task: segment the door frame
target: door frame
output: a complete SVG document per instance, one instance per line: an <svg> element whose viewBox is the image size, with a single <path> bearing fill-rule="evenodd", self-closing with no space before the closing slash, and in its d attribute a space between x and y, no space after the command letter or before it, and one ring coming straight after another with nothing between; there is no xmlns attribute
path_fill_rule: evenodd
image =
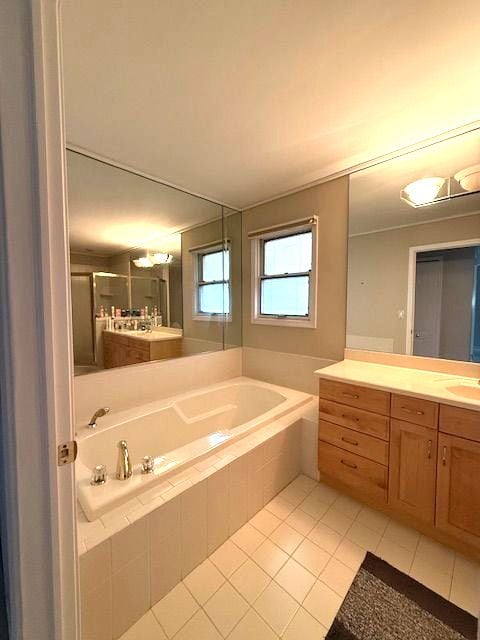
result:
<svg viewBox="0 0 480 640"><path fill-rule="evenodd" d="M413 333L414 329L415 311L415 298L416 268L417 254L432 251L469 247L473 246L480 245L480 238L470 239L437 243L426 245L413 246L409 248L407 286L407 303L406 326L406 355L413 355L414 339Z"/></svg>
<svg viewBox="0 0 480 640"><path fill-rule="evenodd" d="M8 0L0 4L0 23L3 27L0 42L1 71L0 112L2 123L0 146L0 442L0 522L4 555L11 640L78 640L80 636L75 484L74 465L57 466L57 445L74 439L73 388L73 357L70 320L69 260L65 187L65 147L61 63L60 0Z"/></svg>

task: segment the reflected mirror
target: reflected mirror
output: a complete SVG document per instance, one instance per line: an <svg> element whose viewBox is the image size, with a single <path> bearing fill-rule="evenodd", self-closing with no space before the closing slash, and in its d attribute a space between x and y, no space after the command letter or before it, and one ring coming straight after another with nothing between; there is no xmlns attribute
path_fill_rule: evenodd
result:
<svg viewBox="0 0 480 640"><path fill-rule="evenodd" d="M348 263L347 348L467 361L480 362L480 131L473 131L381 163L351 175Z"/></svg>
<svg viewBox="0 0 480 640"><path fill-rule="evenodd" d="M149 362L238 346L241 342L241 214L218 204L73 150L67 150L67 180L70 245L72 308L75 374L79 375L116 367Z"/></svg>

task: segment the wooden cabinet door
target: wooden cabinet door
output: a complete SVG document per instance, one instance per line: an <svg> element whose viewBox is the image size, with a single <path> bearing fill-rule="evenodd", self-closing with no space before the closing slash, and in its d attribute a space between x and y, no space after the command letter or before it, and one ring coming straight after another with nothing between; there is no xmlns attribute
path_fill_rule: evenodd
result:
<svg viewBox="0 0 480 640"><path fill-rule="evenodd" d="M441 433L439 440L436 524L439 529L475 546L480 546L480 444L466 439Z"/></svg>
<svg viewBox="0 0 480 640"><path fill-rule="evenodd" d="M408 514L424 522L433 524L435 512L436 465L437 453L437 431L426 427L397 420L391 420L388 502L390 506L400 512Z"/></svg>

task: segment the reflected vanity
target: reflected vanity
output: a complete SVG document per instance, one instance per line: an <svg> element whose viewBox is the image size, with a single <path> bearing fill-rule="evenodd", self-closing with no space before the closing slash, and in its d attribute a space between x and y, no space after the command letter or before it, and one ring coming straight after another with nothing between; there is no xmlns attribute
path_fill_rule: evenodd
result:
<svg viewBox="0 0 480 640"><path fill-rule="evenodd" d="M68 150L67 160L72 306L75 374L79 375L113 368L234 347L241 345L241 216L239 212L73 150Z"/></svg>

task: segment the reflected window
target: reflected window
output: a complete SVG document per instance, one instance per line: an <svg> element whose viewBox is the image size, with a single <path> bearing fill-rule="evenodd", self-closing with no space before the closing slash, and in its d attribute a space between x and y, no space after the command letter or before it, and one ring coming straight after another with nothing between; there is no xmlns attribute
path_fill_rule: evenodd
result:
<svg viewBox="0 0 480 640"><path fill-rule="evenodd" d="M214 315L225 316L230 315L230 248L214 247L197 253L197 315L210 316Z"/></svg>
<svg viewBox="0 0 480 640"><path fill-rule="evenodd" d="M316 237L314 220L293 228L289 225L287 229L271 230L261 234L252 234L252 265L254 296L252 319L254 323L277 324L311 327L315 327L315 304L316 300L315 255Z"/></svg>

